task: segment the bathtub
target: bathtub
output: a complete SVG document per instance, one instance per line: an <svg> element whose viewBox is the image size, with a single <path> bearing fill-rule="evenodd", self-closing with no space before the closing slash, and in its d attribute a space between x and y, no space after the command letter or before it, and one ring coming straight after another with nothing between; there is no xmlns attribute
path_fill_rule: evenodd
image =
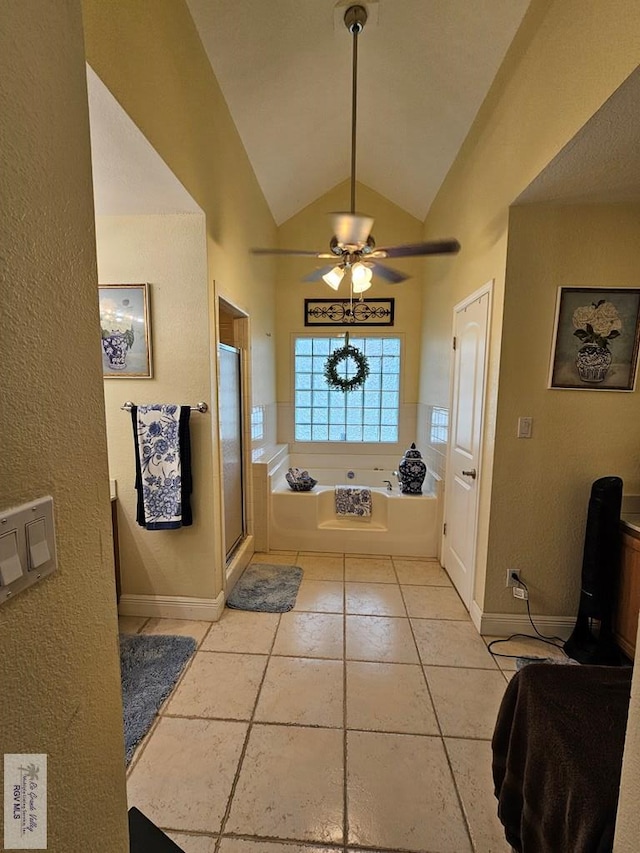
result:
<svg viewBox="0 0 640 853"><path fill-rule="evenodd" d="M350 468L346 460L331 458L331 467L323 466L317 457L306 457L292 454L274 472L271 478L268 518L270 549L438 558L442 513L442 482L428 471L422 496L404 495L400 493L397 479L390 464L394 460L382 460L382 464ZM348 485L372 488L372 514L370 518L336 516L335 511L335 485ZM290 491L284 475L289 466L306 469L319 483L308 494ZM388 490L385 480L391 481L392 491Z"/></svg>

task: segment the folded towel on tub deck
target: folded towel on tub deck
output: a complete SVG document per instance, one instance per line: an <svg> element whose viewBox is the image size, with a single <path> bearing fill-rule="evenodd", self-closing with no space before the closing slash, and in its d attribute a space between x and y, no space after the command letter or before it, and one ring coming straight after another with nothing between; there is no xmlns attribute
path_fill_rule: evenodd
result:
<svg viewBox="0 0 640 853"><path fill-rule="evenodd" d="M366 488L347 486L335 486L335 508L337 516L347 516L370 517L372 510L372 498L370 489Z"/></svg>
<svg viewBox="0 0 640 853"><path fill-rule="evenodd" d="M173 529L192 524L190 497L192 486L190 438L189 429L190 407L171 404L152 404L132 407L132 418L136 463L137 523L149 530L160 530Z"/></svg>

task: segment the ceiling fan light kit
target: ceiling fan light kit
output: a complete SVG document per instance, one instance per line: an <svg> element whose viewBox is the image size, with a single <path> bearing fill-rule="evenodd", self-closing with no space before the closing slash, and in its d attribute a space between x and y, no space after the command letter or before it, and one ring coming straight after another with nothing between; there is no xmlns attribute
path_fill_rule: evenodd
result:
<svg viewBox="0 0 640 853"><path fill-rule="evenodd" d="M334 260L331 264L316 270L305 277L304 281L312 282L323 280L328 286L337 291L347 271L351 297L354 293L360 295L371 287L371 281L374 274L392 284L400 283L410 277L404 273L377 262L381 259L392 257L412 257L442 254L456 254L460 249L460 244L454 239L424 242L377 248L371 232L374 222L373 217L355 212L356 188L357 98L358 38L362 32L368 17L366 8L360 4L347 7L344 17L344 24L352 36L353 49L352 58L352 106L351 141L350 211L331 214L334 233L329 245L330 252L316 252L305 250L267 249L252 249L255 254L302 255Z"/></svg>

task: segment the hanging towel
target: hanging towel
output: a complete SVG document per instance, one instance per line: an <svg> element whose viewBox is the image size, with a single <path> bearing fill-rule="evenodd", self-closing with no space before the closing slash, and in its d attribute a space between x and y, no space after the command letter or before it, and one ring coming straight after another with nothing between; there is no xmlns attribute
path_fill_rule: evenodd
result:
<svg viewBox="0 0 640 853"><path fill-rule="evenodd" d="M190 407L171 404L153 404L141 406L131 406L136 465L137 523L149 530L160 530L173 529L193 524L190 500L192 487L190 437L189 430Z"/></svg>
<svg viewBox="0 0 640 853"><path fill-rule="evenodd" d="M335 507L337 516L347 516L370 517L372 509L371 489L365 488L346 486L335 486Z"/></svg>

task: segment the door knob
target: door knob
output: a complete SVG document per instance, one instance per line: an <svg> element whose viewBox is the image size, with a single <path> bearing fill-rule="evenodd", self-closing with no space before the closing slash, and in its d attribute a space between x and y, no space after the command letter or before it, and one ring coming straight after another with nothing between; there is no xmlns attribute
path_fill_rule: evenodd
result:
<svg viewBox="0 0 640 853"><path fill-rule="evenodd" d="M472 469L470 470L464 470L462 471L462 475L471 477L471 478L475 480L477 475L476 469Z"/></svg>

